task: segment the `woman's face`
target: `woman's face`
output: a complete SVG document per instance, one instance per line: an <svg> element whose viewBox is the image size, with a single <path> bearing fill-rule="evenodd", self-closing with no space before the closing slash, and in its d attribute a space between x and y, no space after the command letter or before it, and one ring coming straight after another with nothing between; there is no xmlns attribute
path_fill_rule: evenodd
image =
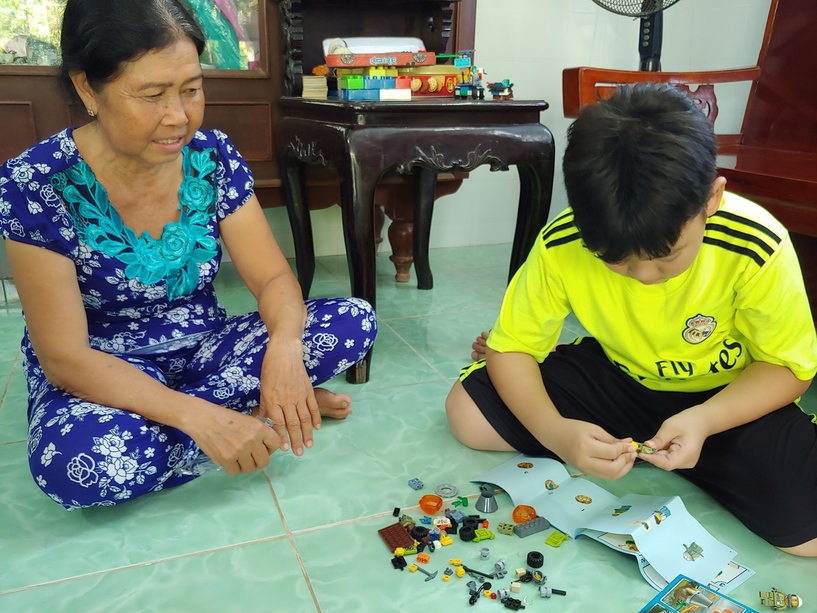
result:
<svg viewBox="0 0 817 613"><path fill-rule="evenodd" d="M121 75L92 96L96 107L87 106L96 113L98 127L117 156L124 162L144 166L154 166L174 161L202 124L204 109L204 97L202 89L203 75L195 45L188 39L182 39L164 49L150 51L138 59L126 64Z"/></svg>

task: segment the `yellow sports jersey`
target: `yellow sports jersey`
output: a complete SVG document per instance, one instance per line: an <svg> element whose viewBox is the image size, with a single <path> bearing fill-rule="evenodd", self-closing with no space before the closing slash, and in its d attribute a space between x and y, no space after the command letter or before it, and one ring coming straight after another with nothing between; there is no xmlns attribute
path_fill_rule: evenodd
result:
<svg viewBox="0 0 817 613"><path fill-rule="evenodd" d="M613 272L583 245L569 208L552 221L541 233L527 259L509 284L500 313L486 344L495 351L528 353L541 363L557 342L565 318L572 310L587 332L598 340L611 362L652 390L703 391L727 384L755 360L789 367L800 380L809 380L817 371L817 340L798 261L789 237L782 225L761 207L734 194L725 193L720 209L708 218L702 248L690 268L681 275L656 285L647 285Z"/></svg>

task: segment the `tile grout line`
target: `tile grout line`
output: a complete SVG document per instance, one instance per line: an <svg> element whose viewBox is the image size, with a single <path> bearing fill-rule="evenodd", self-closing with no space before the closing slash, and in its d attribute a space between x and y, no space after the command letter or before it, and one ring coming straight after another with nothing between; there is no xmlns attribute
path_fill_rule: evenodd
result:
<svg viewBox="0 0 817 613"><path fill-rule="evenodd" d="M439 369L438 369L432 364L421 354L402 336L391 326L386 322L384 320L383 324L398 338L408 346L410 350L414 352L418 357L436 373L443 381L448 382L448 378L443 375Z"/></svg>
<svg viewBox="0 0 817 613"><path fill-rule="evenodd" d="M76 580L104 575L111 573L146 567L207 554L222 552L268 542L272 542L285 539L287 535L278 535L229 545L180 554L143 562L121 566L43 582L4 590L0 590L0 597L6 595L23 591L65 583Z"/></svg>
<svg viewBox="0 0 817 613"><path fill-rule="evenodd" d="M293 533L290 529L274 487L268 473L264 469L264 476L266 480L285 532L284 536L289 542L296 556L297 561L309 592L312 598L317 613L322 612L315 590L304 563L303 558L295 542Z"/></svg>
<svg viewBox="0 0 817 613"><path fill-rule="evenodd" d="M302 560L301 554L294 542L294 536L310 533L342 526L365 522L369 520L391 516L393 512L385 511L365 516L292 531L289 528L269 477L265 471L266 478L284 528L285 534L258 539L171 556L82 574L4 590L0 590L0 597L19 592L71 582L76 580L95 577L117 572L157 565L182 559L248 547L259 544L287 539L293 548L316 607L318 613L322 612L315 593ZM421 510L418 504L410 507L402 507L400 511L408 511ZM479 494L473 494L465 497L469 499L477 499Z"/></svg>

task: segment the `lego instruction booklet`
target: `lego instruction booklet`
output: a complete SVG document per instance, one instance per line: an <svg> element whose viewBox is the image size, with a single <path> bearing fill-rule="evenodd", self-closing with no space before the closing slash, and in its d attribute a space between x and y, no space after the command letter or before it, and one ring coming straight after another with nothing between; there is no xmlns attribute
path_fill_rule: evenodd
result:
<svg viewBox="0 0 817 613"><path fill-rule="evenodd" d="M730 611L734 613L759 613L757 610L742 604L715 590L708 589L688 577L680 575L673 580L640 610L639 613L718 613L722 611Z"/></svg>
<svg viewBox="0 0 817 613"><path fill-rule="evenodd" d="M520 455L477 477L471 481L492 484L507 492L514 505L530 505L555 528L574 538L588 537L635 558L642 576L658 591L679 575L689 577L712 589L727 593L754 575L754 571L734 562L736 552L718 541L687 511L680 497L665 497L628 494L619 498L587 479L571 476L561 462L545 458L536 458Z"/></svg>

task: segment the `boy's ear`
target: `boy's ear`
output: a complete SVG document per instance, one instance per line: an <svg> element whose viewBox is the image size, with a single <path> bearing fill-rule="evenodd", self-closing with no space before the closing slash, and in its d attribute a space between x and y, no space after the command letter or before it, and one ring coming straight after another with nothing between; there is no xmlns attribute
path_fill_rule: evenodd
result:
<svg viewBox="0 0 817 613"><path fill-rule="evenodd" d="M706 213L707 217L712 215L719 210L725 189L726 183L726 177L718 176L713 183L711 193L706 208Z"/></svg>

